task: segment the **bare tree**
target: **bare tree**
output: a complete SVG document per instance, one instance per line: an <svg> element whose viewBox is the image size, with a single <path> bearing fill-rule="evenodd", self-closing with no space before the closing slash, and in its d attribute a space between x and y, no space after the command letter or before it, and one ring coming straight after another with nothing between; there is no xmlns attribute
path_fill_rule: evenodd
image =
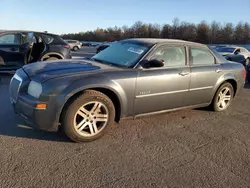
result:
<svg viewBox="0 0 250 188"><path fill-rule="evenodd" d="M135 22L131 27L126 26L118 27L111 27L106 29L98 28L93 31L82 32L74 34L69 34L63 35L63 38L82 40L95 41L111 41L129 38L139 37L156 38L169 38L180 39L208 44L215 43L240 44L250 43L250 26L248 22L244 23L240 22L235 26L231 23L220 24L219 22L213 21L210 25L204 21L196 25L192 23L184 22L180 22L178 18L175 18L172 24L164 24L161 26L158 24L144 23L140 21Z"/></svg>

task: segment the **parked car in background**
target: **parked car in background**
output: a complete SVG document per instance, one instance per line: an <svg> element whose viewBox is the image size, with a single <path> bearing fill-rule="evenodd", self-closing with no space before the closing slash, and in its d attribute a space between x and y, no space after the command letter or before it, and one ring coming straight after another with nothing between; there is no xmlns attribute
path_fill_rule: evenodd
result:
<svg viewBox="0 0 250 188"><path fill-rule="evenodd" d="M215 111L224 111L229 107L235 97L243 87L246 74L243 65L228 61L211 48L201 44L179 40L157 39L128 39L117 42L89 59L82 60L58 61L47 63L37 63L25 66L18 70L11 80L10 86L10 99L15 110L26 122L42 130L55 131L61 126L69 138L76 142L91 141L101 137L115 121L119 123L120 119L131 117L135 118L142 116L187 108L195 108L209 106Z"/></svg>
<svg viewBox="0 0 250 188"><path fill-rule="evenodd" d="M249 64L250 60L250 53L246 48L238 46L230 45L226 45L228 46L218 47L215 48L221 55L226 56L230 56L232 57L234 55L240 55L244 56L245 60L245 66L247 66Z"/></svg>
<svg viewBox="0 0 250 188"><path fill-rule="evenodd" d="M73 40L65 39L66 42L70 45L70 49L74 51L79 51L77 50L81 49L82 45L82 43L77 40Z"/></svg>
<svg viewBox="0 0 250 188"><path fill-rule="evenodd" d="M61 38L57 35L52 34L48 33L28 31L12 30L7 31L0 31L0 72L10 71L15 70L23 66L23 65L39 61L43 61L63 59L71 59L70 46Z"/></svg>
<svg viewBox="0 0 250 188"><path fill-rule="evenodd" d="M112 44L116 42L117 41L113 42L105 42L97 46L96 53L98 53L103 50L107 48L112 45Z"/></svg>
<svg viewBox="0 0 250 188"><path fill-rule="evenodd" d="M105 43L98 45L96 49L96 53L98 53L103 50L110 46L110 43Z"/></svg>
<svg viewBox="0 0 250 188"><path fill-rule="evenodd" d="M86 42L82 42L82 46L91 46L91 43Z"/></svg>

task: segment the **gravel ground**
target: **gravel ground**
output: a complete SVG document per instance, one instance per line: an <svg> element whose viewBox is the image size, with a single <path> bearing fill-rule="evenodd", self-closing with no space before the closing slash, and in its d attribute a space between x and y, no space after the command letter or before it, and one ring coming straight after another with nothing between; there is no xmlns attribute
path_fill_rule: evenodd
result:
<svg viewBox="0 0 250 188"><path fill-rule="evenodd" d="M235 100L232 106L226 112L218 113L208 111L201 109L185 110L133 120L127 120L114 127L108 134L95 142L78 144L70 142L62 133L51 133L33 130L25 125L22 121L15 118L10 105L8 93L8 83L11 76L1 75L2 80L0 84L0 102L1 106L0 119L0 187L59 187L106 187L214 187L238 187L250 187L250 110L250 85L246 87ZM80 58L84 55L91 54L94 49L84 48L72 56Z"/></svg>

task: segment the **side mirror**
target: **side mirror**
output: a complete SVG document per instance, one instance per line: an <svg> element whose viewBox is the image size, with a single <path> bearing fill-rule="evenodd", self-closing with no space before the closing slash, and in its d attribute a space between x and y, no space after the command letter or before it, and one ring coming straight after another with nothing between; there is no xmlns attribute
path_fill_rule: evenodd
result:
<svg viewBox="0 0 250 188"><path fill-rule="evenodd" d="M149 61L145 61L141 63L141 66L144 68L159 67L163 67L164 65L164 60L158 59L153 59Z"/></svg>

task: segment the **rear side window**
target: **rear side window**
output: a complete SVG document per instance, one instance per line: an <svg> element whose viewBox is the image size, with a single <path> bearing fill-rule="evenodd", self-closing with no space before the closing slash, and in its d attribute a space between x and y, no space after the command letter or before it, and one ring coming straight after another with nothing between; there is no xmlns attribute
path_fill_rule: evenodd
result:
<svg viewBox="0 0 250 188"><path fill-rule="evenodd" d="M215 59L213 55L211 54L209 50L197 48L191 48L191 59L192 65L211 65L215 64Z"/></svg>
<svg viewBox="0 0 250 188"><path fill-rule="evenodd" d="M42 35L44 34L41 35L43 39L45 42L45 43L49 44L53 42L54 40L54 38L53 37L48 35Z"/></svg>
<svg viewBox="0 0 250 188"><path fill-rule="evenodd" d="M56 35L49 35L44 34L40 35L42 36L44 40L47 44L58 45L63 45L67 44L63 39Z"/></svg>
<svg viewBox="0 0 250 188"><path fill-rule="evenodd" d="M76 43L76 41L72 40L64 40L68 43Z"/></svg>

